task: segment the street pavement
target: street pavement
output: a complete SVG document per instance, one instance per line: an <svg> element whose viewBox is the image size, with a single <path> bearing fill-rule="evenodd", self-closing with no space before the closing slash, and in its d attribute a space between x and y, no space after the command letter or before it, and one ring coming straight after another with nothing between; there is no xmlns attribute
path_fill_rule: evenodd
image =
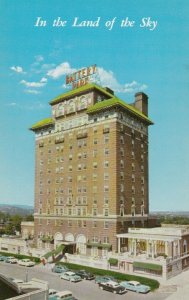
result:
<svg viewBox="0 0 189 300"><path fill-rule="evenodd" d="M169 298L177 293L177 286L173 281L160 287L160 289L154 292L151 292L147 294L138 294L130 291L125 294L121 295L116 295L112 293L105 291L100 290L97 284L93 281L88 281L84 280L80 282L76 283L72 283L61 279L58 274L52 272L51 269L46 266L37 265L37 266L30 268L25 267L17 265L11 265L7 263L1 262L0 265L0 272L7 276L25 280L28 279L36 278L47 281L49 283L49 287L60 291L63 290L71 290L74 296L81 300L95 300L99 299L104 300L115 300L119 299L136 300L162 300L166 299L173 300L179 299L180 300L186 300L183 298Z"/></svg>

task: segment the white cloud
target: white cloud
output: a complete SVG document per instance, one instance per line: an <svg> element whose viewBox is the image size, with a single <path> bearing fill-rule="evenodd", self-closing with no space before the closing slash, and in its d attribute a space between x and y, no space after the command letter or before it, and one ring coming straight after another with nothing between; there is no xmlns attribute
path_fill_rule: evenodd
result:
<svg viewBox="0 0 189 300"><path fill-rule="evenodd" d="M64 62L57 66L53 69L49 70L47 73L48 76L54 78L52 79L57 79L62 76L68 74L75 72L76 70L75 68L71 68L70 64L68 62Z"/></svg>
<svg viewBox="0 0 189 300"><path fill-rule="evenodd" d="M36 62L39 62L44 61L44 57L41 55L36 55L35 58Z"/></svg>
<svg viewBox="0 0 189 300"><path fill-rule="evenodd" d="M26 93L33 94L39 94L42 92L32 89L27 89L23 91Z"/></svg>
<svg viewBox="0 0 189 300"><path fill-rule="evenodd" d="M18 66L13 66L11 67L10 68L10 69L17 73L20 73L25 74L25 73L22 67Z"/></svg>
<svg viewBox="0 0 189 300"><path fill-rule="evenodd" d="M47 82L47 78L43 77L42 77L40 81L42 83L46 83Z"/></svg>
<svg viewBox="0 0 189 300"><path fill-rule="evenodd" d="M133 93L144 90L148 87L146 86L148 85L139 83L134 80L132 82L123 84L119 83L114 74L112 71L107 71L101 67L98 67L98 72L101 84L104 86L107 86L111 88L116 92L123 93Z"/></svg>
<svg viewBox="0 0 189 300"><path fill-rule="evenodd" d="M25 80L22 80L19 82L29 88L40 88L46 85L46 82L42 81L44 82L39 81L41 82L29 82Z"/></svg>

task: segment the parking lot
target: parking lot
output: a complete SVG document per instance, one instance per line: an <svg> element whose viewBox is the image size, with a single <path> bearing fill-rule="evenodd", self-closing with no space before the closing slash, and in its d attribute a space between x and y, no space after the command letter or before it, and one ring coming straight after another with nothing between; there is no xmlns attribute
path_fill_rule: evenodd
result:
<svg viewBox="0 0 189 300"><path fill-rule="evenodd" d="M25 280L27 277L29 281L32 278L36 278L44 280L49 283L49 287L60 291L63 290L68 290L72 291L74 296L81 300L94 300L99 299L108 300L114 299L114 300L118 299L139 300L137 299L158 300L162 300L167 298L171 293L164 291L159 291L151 292L147 294L138 294L134 292L129 291L122 295L118 295L99 289L98 284L95 284L94 280L90 281L85 280L79 281L81 282L74 283L60 279L59 274L53 272L46 267L39 265L29 268L17 265L17 264L12 265L4 262L0 262L0 272L7 276L21 279Z"/></svg>

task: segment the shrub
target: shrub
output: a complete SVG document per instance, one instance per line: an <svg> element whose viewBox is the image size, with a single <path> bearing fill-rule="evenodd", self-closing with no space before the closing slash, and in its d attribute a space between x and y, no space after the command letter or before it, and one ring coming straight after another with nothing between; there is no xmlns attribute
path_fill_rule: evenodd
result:
<svg viewBox="0 0 189 300"><path fill-rule="evenodd" d="M110 265L117 266L118 264L118 259L114 258L109 258L108 261Z"/></svg>
<svg viewBox="0 0 189 300"><path fill-rule="evenodd" d="M14 256L16 258L21 260L22 259L31 259L29 260L36 262L34 263L38 263L40 262L40 258L31 256L24 255L20 254L10 253L4 252L0 252L0 255L5 256Z"/></svg>
<svg viewBox="0 0 189 300"><path fill-rule="evenodd" d="M151 290L152 291L158 288L159 288L159 283L157 280L144 277L142 277L134 275L120 273L109 270L99 269L91 267L80 265L70 263L66 263L60 262L58 264L66 265L69 269L77 270L84 269L89 272L93 273L94 275L98 275L102 276L107 275L112 276L116 279L120 281L128 281L133 280L138 281L142 284L144 284L150 286Z"/></svg>

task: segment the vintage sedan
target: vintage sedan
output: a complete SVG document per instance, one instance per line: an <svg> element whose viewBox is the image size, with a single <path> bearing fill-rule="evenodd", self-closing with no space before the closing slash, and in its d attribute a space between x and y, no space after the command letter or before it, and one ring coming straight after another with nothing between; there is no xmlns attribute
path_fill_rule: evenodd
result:
<svg viewBox="0 0 189 300"><path fill-rule="evenodd" d="M139 293L148 293L150 291L150 287L149 286L140 284L138 281L124 281L120 282L120 285L128 290L133 291Z"/></svg>
<svg viewBox="0 0 189 300"><path fill-rule="evenodd" d="M75 272L67 271L69 272L65 272L60 275L60 278L63 279L73 282L77 282L82 280L82 278L74 273Z"/></svg>
<svg viewBox="0 0 189 300"><path fill-rule="evenodd" d="M31 267L35 265L35 262L34 262L29 259L22 259L18 261L18 264L22 266Z"/></svg>
<svg viewBox="0 0 189 300"><path fill-rule="evenodd" d="M6 262L11 264L15 264L19 261L14 257L7 257L5 261Z"/></svg>
<svg viewBox="0 0 189 300"><path fill-rule="evenodd" d="M118 283L113 281L109 281L107 282L99 283L99 288L103 290L104 290L117 294L121 294L126 293L126 289Z"/></svg>
<svg viewBox="0 0 189 300"><path fill-rule="evenodd" d="M76 271L76 275L78 275L83 279L89 280L93 280L95 277L93 274L84 270L78 270L80 271Z"/></svg>
<svg viewBox="0 0 189 300"><path fill-rule="evenodd" d="M55 265L52 270L53 272L57 273L61 273L69 271L69 270L66 266L60 265Z"/></svg>
<svg viewBox="0 0 189 300"><path fill-rule="evenodd" d="M74 297L73 296L71 291L60 291L62 292L57 292L54 296L50 296L49 299L50 300L59 300L61 299L64 300L62 299L67 300L79 300Z"/></svg>
<svg viewBox="0 0 189 300"><path fill-rule="evenodd" d="M0 256L0 261L6 261L7 257L8 256Z"/></svg>
<svg viewBox="0 0 189 300"><path fill-rule="evenodd" d="M113 276L108 276L104 275L106 276L96 276L95 279L95 283L99 283L97 284L110 281L118 282L117 281Z"/></svg>

